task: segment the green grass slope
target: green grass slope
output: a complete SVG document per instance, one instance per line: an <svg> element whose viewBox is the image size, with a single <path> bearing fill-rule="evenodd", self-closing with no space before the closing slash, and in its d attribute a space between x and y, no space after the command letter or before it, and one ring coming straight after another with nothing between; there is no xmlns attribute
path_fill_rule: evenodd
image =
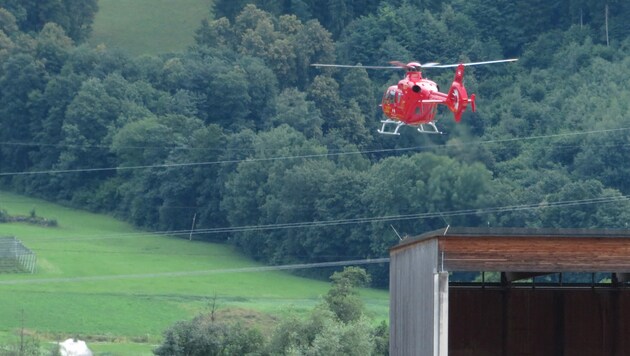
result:
<svg viewBox="0 0 630 356"><path fill-rule="evenodd" d="M99 9L93 25L93 33L89 43L96 45L103 43L109 48L120 49L132 55L151 54L156 54L182 50L193 43L194 32L200 25L202 19L209 17L212 0L99 0Z"/></svg>
<svg viewBox="0 0 630 356"><path fill-rule="evenodd" d="M15 236L37 254L37 271L33 274L0 274L0 339L7 339L22 326L39 334L62 339L76 335L113 340L128 340L140 339L150 342L158 341L163 331L175 321L186 319L207 309L215 296L219 309L247 310L280 316L291 310L302 312L310 310L328 290L329 283L297 277L285 272L230 272L229 269L248 268L260 266L225 245L192 241L138 231L127 224L106 216L70 209L36 199L0 192L0 208L8 211L10 215L28 215L33 209L38 216L57 219L59 227L42 227L20 223L0 223L0 236ZM385 291L365 290L363 294L370 313L378 319L386 319L388 311L388 295Z"/></svg>

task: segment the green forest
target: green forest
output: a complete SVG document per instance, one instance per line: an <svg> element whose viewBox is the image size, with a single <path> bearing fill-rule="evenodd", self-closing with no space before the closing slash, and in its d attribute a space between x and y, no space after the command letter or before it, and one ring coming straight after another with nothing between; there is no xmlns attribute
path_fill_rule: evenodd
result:
<svg viewBox="0 0 630 356"><path fill-rule="evenodd" d="M0 188L121 218L141 228L187 236L194 220L195 238L232 244L254 259L271 264L337 261L385 257L399 239L392 227L402 235L413 235L447 226L623 228L630 222L629 146L630 128L630 25L630 2L618 0L529 1L525 2L476 0L409 1L217 0L194 33L194 45L181 52L136 56L87 43L98 8L97 0L0 0ZM382 113L377 105L384 90L402 77L401 71L368 71L364 69L317 69L311 63L385 65L391 60L450 63L500 59L520 58L516 63L469 68L464 79L469 92L477 94L477 112L467 112L458 124L446 109L437 124L447 135L423 135L404 127L400 136L378 135ZM451 69L429 69L423 74L446 87L454 75ZM387 286L387 265L368 268L375 286Z"/></svg>

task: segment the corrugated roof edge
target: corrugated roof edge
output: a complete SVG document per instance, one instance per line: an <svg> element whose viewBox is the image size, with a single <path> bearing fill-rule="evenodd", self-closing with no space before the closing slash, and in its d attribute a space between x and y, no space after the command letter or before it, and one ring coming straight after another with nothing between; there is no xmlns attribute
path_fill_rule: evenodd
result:
<svg viewBox="0 0 630 356"><path fill-rule="evenodd" d="M542 237L556 237L591 238L595 237L608 238L630 238L630 229L590 229L548 228L521 228L499 227L494 228L460 227L447 227L441 229L430 231L417 236L409 237L403 240L398 244L392 247L390 250L396 250L415 243L436 238L446 238L454 236L467 236L472 238L479 237Z"/></svg>

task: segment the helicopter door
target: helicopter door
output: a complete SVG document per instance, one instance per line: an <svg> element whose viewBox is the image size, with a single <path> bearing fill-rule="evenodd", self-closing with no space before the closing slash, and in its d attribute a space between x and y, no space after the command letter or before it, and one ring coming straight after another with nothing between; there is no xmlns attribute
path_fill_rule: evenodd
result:
<svg viewBox="0 0 630 356"><path fill-rule="evenodd" d="M420 103L416 103L416 105L411 108L411 113L410 117L412 122L419 121L423 115L425 110L424 109L424 105Z"/></svg>
<svg viewBox="0 0 630 356"><path fill-rule="evenodd" d="M382 108L385 115L390 116L395 114L396 110L395 106L400 99L400 95L395 87L390 87L385 93L382 100Z"/></svg>

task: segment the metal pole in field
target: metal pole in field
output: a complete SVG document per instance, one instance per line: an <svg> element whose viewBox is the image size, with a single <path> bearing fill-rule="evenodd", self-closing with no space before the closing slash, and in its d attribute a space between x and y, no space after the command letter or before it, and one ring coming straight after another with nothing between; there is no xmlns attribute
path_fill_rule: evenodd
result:
<svg viewBox="0 0 630 356"><path fill-rule="evenodd" d="M18 252L18 241L16 237L14 237L12 247L12 251L14 255L14 258L15 264L14 268L19 272L21 267L20 264Z"/></svg>
<svg viewBox="0 0 630 356"><path fill-rule="evenodd" d="M606 40L607 48L609 45L609 39L608 22L608 16L609 8L607 3L605 6L605 20L606 36Z"/></svg>
<svg viewBox="0 0 630 356"><path fill-rule="evenodd" d="M194 229L196 218L197 213L195 213L193 217L192 224L189 236L189 241L192 241L192 236Z"/></svg>

